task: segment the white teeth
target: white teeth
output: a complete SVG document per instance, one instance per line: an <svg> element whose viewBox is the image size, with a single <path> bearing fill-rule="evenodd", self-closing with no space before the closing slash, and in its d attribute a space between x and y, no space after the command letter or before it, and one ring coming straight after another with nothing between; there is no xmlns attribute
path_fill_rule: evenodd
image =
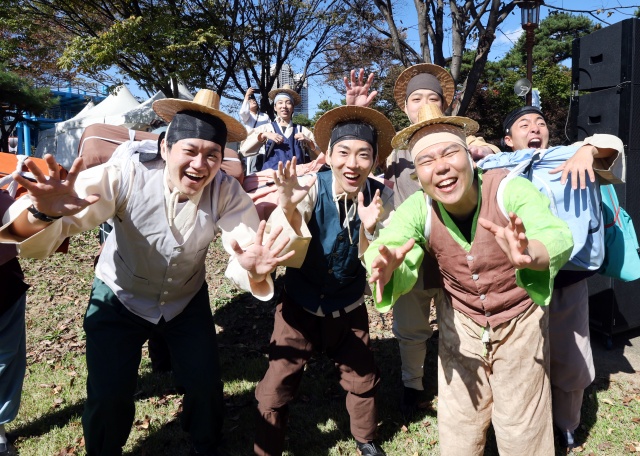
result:
<svg viewBox="0 0 640 456"><path fill-rule="evenodd" d="M356 179L360 176L357 174L351 174L345 173L344 176L349 179Z"/></svg>
<svg viewBox="0 0 640 456"><path fill-rule="evenodd" d="M447 186L455 182L455 179L451 178L441 182L436 186L441 187Z"/></svg>
<svg viewBox="0 0 640 456"><path fill-rule="evenodd" d="M197 178L198 179L202 177L201 175L187 172L185 172L186 175L193 178Z"/></svg>

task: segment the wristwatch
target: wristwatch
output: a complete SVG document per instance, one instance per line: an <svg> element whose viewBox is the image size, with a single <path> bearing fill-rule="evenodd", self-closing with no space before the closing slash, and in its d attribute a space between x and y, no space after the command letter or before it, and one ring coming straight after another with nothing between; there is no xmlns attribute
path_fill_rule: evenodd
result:
<svg viewBox="0 0 640 456"><path fill-rule="evenodd" d="M37 219L44 222L50 223L56 220L61 218L63 216L50 216L43 213L37 210L34 205L30 205L32 206L28 207L28 211Z"/></svg>

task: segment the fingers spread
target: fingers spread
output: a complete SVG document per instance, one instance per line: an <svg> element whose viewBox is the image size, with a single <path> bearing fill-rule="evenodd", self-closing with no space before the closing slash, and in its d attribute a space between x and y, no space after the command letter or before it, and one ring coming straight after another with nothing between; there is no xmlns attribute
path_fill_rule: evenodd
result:
<svg viewBox="0 0 640 456"><path fill-rule="evenodd" d="M478 220L478 224L495 235L499 233L499 227L495 224L492 222L481 217L479 217Z"/></svg>

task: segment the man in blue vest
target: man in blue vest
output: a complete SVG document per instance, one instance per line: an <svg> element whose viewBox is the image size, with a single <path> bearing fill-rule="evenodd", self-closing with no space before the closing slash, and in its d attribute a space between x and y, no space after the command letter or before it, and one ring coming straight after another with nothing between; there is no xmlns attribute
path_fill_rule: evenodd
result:
<svg viewBox="0 0 640 456"><path fill-rule="evenodd" d="M264 169L277 169L279 161L286 162L295 157L298 164L306 163L314 159L320 152L315 142L313 133L305 127L292 122L294 108L301 103L300 95L286 84L281 88L275 89L269 92L269 98L273 101L276 118L272 122L256 127L242 144L239 151L245 157L257 156L255 161L256 165L255 171L260 171Z"/></svg>
<svg viewBox="0 0 640 456"><path fill-rule="evenodd" d="M384 450L376 443L377 423L375 395L379 381L379 374L370 348L367 310L364 304L366 273L359 257L393 209L392 192L380 182L368 177L374 166L383 161L391 151L390 140L394 133L394 127L385 116L369 107L341 106L326 113L317 121L315 129L318 142L327 152L327 163L332 169L296 178L295 158L284 165L280 163L274 179L279 195L278 207L268 219L271 226L285 226L283 233L293 239L287 249L295 249L296 253L286 264L284 289L275 313L274 329L269 350L269 368L256 389L259 415L254 451L258 456L280 456L283 450L290 403L296 394L306 364L314 352L324 352L334 361L340 372L340 385L347 391L346 406L350 416L351 431L361 456L384 456Z"/></svg>
<svg viewBox="0 0 640 456"><path fill-rule="evenodd" d="M17 243L21 256L39 258L49 256L66 237L95 227L110 218L114 223L113 230L106 240L95 270L95 278L85 319L87 370L87 399L82 419L88 456L107 456L120 455L129 435L135 412L134 397L142 346L149 337L161 335L169 347L174 375L185 391L181 420L183 429L191 434L193 455L219 456L224 406L215 328L206 281L205 259L208 248L217 233L221 233L222 244L231 256L225 275L243 289L263 300L271 299L274 290L270 273L285 256L277 257L284 244L270 249L279 229L263 244L264 223L260 224L255 207L238 182L220 171L226 141L242 140L247 132L239 122L219 110L219 97L212 90L201 90L192 101L169 99L156 101L153 107L157 114L170 123L162 144L162 159L142 163L127 157L82 171L82 158L76 159L66 180L61 180L54 157L46 156L50 176L38 170L30 160L25 161L37 182L31 182L14 172L14 179L29 191L29 195L16 201L5 214L0 240Z"/></svg>

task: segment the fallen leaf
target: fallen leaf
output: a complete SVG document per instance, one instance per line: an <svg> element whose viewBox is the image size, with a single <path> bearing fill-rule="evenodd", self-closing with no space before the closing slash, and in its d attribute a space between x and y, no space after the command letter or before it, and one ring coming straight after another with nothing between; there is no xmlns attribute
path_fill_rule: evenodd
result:
<svg viewBox="0 0 640 456"><path fill-rule="evenodd" d="M605 403L611 405L613 405L613 401L609 400L611 399L604 398L599 400L601 401L599 402Z"/></svg>
<svg viewBox="0 0 640 456"><path fill-rule="evenodd" d="M407 431L408 433L408 427L407 429L406 425L404 425L401 427L401 431L406 433Z"/></svg>

